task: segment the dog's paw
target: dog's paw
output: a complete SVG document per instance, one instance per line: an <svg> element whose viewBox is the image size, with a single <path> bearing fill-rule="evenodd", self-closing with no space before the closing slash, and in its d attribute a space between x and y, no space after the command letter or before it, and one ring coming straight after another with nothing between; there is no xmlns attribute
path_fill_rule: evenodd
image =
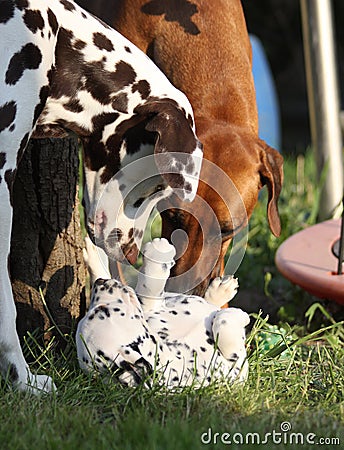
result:
<svg viewBox="0 0 344 450"><path fill-rule="evenodd" d="M108 268L109 263L104 251L95 245L87 235L85 238L85 247L83 250L83 258L86 266L89 272L91 280L92 285L98 278L107 279L112 278Z"/></svg>
<svg viewBox="0 0 344 450"><path fill-rule="evenodd" d="M100 259L99 250L100 250L92 241L88 235L84 239L85 246L83 249L83 256L84 262L87 267L87 268L92 270L92 266L94 263L94 261L98 261Z"/></svg>
<svg viewBox="0 0 344 450"><path fill-rule="evenodd" d="M232 308L226 308L221 310L216 313L214 317L213 322L214 335L218 334L219 330L224 327L228 327L233 333L231 333L235 336L234 329L241 330L245 330L245 328L250 322L250 318L248 314L244 311L239 308L230 307ZM239 336L241 333L235 333Z"/></svg>
<svg viewBox="0 0 344 450"><path fill-rule="evenodd" d="M236 294L239 286L237 278L230 275L223 277L218 277L213 280L209 286L204 296L204 298L207 302L215 305L220 307L224 305L231 300Z"/></svg>
<svg viewBox="0 0 344 450"><path fill-rule="evenodd" d="M56 386L53 381L49 376L43 375L36 375L28 372L28 378L26 384L22 383L19 387L23 390L32 394L39 395L44 393L48 393L57 392Z"/></svg>
<svg viewBox="0 0 344 450"><path fill-rule="evenodd" d="M146 262L151 262L161 264L174 262L174 258L176 253L174 246L169 243L166 238L156 238L151 241L146 243L142 251L144 257Z"/></svg>

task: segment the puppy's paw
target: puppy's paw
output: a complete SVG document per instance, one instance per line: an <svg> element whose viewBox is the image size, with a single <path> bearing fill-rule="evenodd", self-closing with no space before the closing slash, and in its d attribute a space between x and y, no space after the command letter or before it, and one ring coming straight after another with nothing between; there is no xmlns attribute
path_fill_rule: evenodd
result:
<svg viewBox="0 0 344 450"><path fill-rule="evenodd" d="M164 264L174 262L174 258L176 253L174 246L169 243L166 238L156 238L151 241L146 243L143 249L142 253L144 257L146 262L151 262L159 264L160 263Z"/></svg>
<svg viewBox="0 0 344 450"><path fill-rule="evenodd" d="M232 275L222 277L218 277L213 280L209 286L204 296L205 300L210 303L220 307L224 305L231 300L236 294L239 286L238 279L233 277Z"/></svg>
<svg viewBox="0 0 344 450"><path fill-rule="evenodd" d="M109 262L107 257L104 251L95 245L87 235L85 238L85 248L83 248L83 258L86 266L89 272L92 284L99 278L107 279L112 278L108 268Z"/></svg>

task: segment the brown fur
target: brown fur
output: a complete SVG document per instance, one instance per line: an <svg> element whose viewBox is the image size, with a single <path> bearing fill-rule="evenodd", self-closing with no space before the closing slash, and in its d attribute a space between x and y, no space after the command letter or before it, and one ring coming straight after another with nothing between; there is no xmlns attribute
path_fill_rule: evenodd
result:
<svg viewBox="0 0 344 450"><path fill-rule="evenodd" d="M251 64L251 49L241 4L239 0L163 0L115 0L113 5L109 2L96 2L98 9L88 0L87 7L110 21L109 9L114 13L110 24L149 55L175 86L187 95L194 109L197 133L204 146L204 156L225 171L237 188L245 205L247 217L236 218L237 222L246 225L257 201L259 190L266 184L269 194L267 214L270 228L277 237L280 233L280 223L277 206L283 178L283 157L258 137L258 120ZM211 279L222 273L224 255L236 229L231 233L231 215L235 215L235 201L229 197L225 199L231 210L230 214L226 205L208 185L212 183L210 174L204 168L199 179L207 181L199 184L198 195L213 208L221 228L229 230L223 234L220 255L212 256L212 247L208 242L212 226L211 222L201 229L195 218L202 216L202 207L196 202L188 208L189 214L175 209L163 212L163 235L168 238L175 229L182 228L187 232L189 241L188 247L172 270L172 275L179 275L195 265L204 246L203 252L209 256L201 266L204 274L204 264L209 260L209 276L205 279L199 279L199 285L192 291L202 296ZM163 204L170 208L179 208L183 205L177 199ZM178 285L179 290L188 287Z"/></svg>

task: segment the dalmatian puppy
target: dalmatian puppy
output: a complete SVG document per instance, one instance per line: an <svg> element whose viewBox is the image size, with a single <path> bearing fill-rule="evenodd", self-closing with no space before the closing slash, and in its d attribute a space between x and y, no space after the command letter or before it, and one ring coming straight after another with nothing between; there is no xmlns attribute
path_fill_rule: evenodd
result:
<svg viewBox="0 0 344 450"><path fill-rule="evenodd" d="M238 288L238 281L231 276L214 279L204 298L193 295L175 294L163 291L174 262L175 248L165 239L155 239L143 247L143 264L140 271L135 291L114 279L97 279L93 286L89 311L79 324L76 337L78 358L81 369L87 373L116 374L121 382L133 386L144 380L147 385L153 376L170 388L205 385L217 379L245 381L248 371L245 344L245 327L249 322L249 315L237 308L219 308L233 298ZM87 248L93 276L99 274L106 275L106 270L94 253L95 250L88 241Z"/></svg>
<svg viewBox="0 0 344 450"><path fill-rule="evenodd" d="M149 214L158 201L174 192L182 199L191 201L196 195L202 156L202 147L195 134L193 112L185 95L175 88L147 56L122 36L70 0L0 0L0 277L0 373L20 389L36 392L55 389L49 377L32 375L21 351L15 327L16 316L8 269L12 216L12 188L17 166L30 137L62 137L70 133L77 133L83 145L85 181L84 202L88 232L94 241L113 259L135 261Z"/></svg>

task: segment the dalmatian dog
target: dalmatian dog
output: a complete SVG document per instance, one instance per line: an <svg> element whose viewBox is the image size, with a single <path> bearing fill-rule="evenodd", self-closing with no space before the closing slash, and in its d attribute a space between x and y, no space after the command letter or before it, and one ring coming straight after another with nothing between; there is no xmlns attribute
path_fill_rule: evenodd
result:
<svg viewBox="0 0 344 450"><path fill-rule="evenodd" d="M219 308L233 298L238 288L238 281L231 276L214 279L203 298L194 295L176 294L163 291L174 262L175 248L165 239L154 239L143 247L143 264L140 270L135 291L114 279L99 279L94 282L89 311L79 323L76 336L78 358L81 369L87 373L101 373L107 376L115 375L123 383L134 386L143 381L148 386L153 377L170 388L206 385L213 381L225 378L231 382L245 380L248 372L245 344L245 327L250 323L248 314L237 308ZM96 249L88 242L88 259L92 277L108 275L94 253Z"/></svg>
<svg viewBox="0 0 344 450"><path fill-rule="evenodd" d="M84 152L85 191L84 202L88 232L94 241L113 259L135 261L141 242L145 223L154 205L162 198L174 192L182 199L191 201L196 193L202 157L202 147L196 136L192 109L185 95L173 87L167 79L146 55L119 34L69 0L0 0L0 272L0 372L18 388L35 392L53 390L54 386L50 377L32 375L23 356L15 328L16 316L8 269L12 216L12 186L17 166L30 137L62 137L70 133L76 133L82 141Z"/></svg>

